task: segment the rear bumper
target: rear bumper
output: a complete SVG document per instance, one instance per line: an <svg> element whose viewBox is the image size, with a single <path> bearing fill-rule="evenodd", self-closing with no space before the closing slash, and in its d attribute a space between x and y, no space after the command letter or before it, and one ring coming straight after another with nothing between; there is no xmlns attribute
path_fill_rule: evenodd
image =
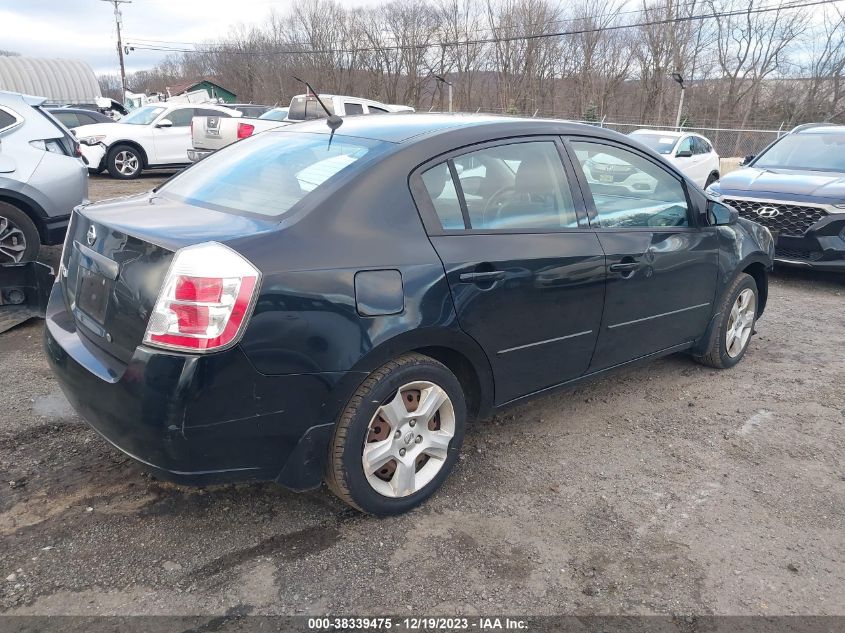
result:
<svg viewBox="0 0 845 633"><path fill-rule="evenodd" d="M297 491L320 485L334 420L322 418L335 388L348 374L309 374L270 376L257 373L239 347L206 356L176 354L140 346L126 365L102 351L76 329L72 316L67 312L60 284L55 284L52 291L46 317L45 348L52 369L64 393L81 416L108 441L160 477L182 484L202 484L255 480L274 480Z"/></svg>
<svg viewBox="0 0 845 633"><path fill-rule="evenodd" d="M215 150L193 148L186 151L188 158L191 162L197 162L203 159L212 154Z"/></svg>

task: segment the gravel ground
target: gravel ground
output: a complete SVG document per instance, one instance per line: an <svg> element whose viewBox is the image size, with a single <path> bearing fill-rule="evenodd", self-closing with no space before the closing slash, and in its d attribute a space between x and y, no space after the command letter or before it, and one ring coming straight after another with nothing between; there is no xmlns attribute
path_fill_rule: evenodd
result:
<svg viewBox="0 0 845 633"><path fill-rule="evenodd" d="M30 322L0 336L0 611L17 614L222 614L234 607L250 613L296 614L349 613L677 614L845 614L845 469L842 457L845 446L845 278L781 271L772 278L769 306L744 361L731 371L712 371L679 354L511 409L491 421L470 426L463 456L444 488L423 507L401 517L377 520L352 513L323 489L299 495L269 484L191 489L160 483L104 442L74 414L52 379L41 350L42 322ZM127 192L126 184L92 177L92 198ZM145 189L161 179L149 178L130 186Z"/></svg>

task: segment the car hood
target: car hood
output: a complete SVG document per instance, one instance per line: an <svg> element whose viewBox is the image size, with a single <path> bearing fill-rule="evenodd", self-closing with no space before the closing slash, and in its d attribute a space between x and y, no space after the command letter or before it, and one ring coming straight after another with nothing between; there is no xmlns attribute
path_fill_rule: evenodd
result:
<svg viewBox="0 0 845 633"><path fill-rule="evenodd" d="M744 195L767 194L809 196L831 199L845 200L845 174L838 172L825 172L802 170L770 169L747 167L729 173L721 178L718 184L718 191L724 194Z"/></svg>
<svg viewBox="0 0 845 633"><path fill-rule="evenodd" d="M109 136L114 134L120 129L125 137L126 128L142 128L146 126L135 126L127 124L121 125L115 122L104 122L79 126L73 129L77 138L83 138L92 136L103 135Z"/></svg>

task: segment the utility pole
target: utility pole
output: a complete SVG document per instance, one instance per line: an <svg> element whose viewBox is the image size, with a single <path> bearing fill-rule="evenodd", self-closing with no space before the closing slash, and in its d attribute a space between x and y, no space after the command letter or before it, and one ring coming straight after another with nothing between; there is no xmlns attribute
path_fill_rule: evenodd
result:
<svg viewBox="0 0 845 633"><path fill-rule="evenodd" d="M672 73L672 79L678 83L680 87L680 98L676 118L675 126L676 130L680 131L680 126L685 93L685 86L683 76L679 73Z"/></svg>
<svg viewBox="0 0 845 633"><path fill-rule="evenodd" d="M126 80L124 58L124 52L122 43L121 30L122 15L120 9L120 4L131 3L133 0L102 0L100 1L108 2L113 4L117 35L117 47L120 65L121 87L121 105L125 104Z"/></svg>
<svg viewBox="0 0 845 633"><path fill-rule="evenodd" d="M441 76L435 75L436 80L445 84L448 86L448 110L450 113L453 112L453 84Z"/></svg>

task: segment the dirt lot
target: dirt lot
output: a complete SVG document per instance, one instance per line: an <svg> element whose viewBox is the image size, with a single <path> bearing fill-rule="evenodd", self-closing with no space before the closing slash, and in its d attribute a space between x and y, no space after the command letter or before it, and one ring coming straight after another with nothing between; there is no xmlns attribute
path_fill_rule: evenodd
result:
<svg viewBox="0 0 845 633"><path fill-rule="evenodd" d="M442 490L426 506L399 518L376 520L349 512L324 489L298 495L272 485L231 486L200 490L161 484L99 438L71 410L52 379L41 351L42 322L31 322L0 337L0 610L16 614L221 614L234 607L253 613L360 613L667 614L845 614L845 352L845 279L782 271L773 277L768 309L744 361L732 371L712 371L678 355L515 408L468 431L463 458ZM99 177L91 180L93 198L127 192L127 185ZM161 178L149 178L131 186L152 187Z"/></svg>

